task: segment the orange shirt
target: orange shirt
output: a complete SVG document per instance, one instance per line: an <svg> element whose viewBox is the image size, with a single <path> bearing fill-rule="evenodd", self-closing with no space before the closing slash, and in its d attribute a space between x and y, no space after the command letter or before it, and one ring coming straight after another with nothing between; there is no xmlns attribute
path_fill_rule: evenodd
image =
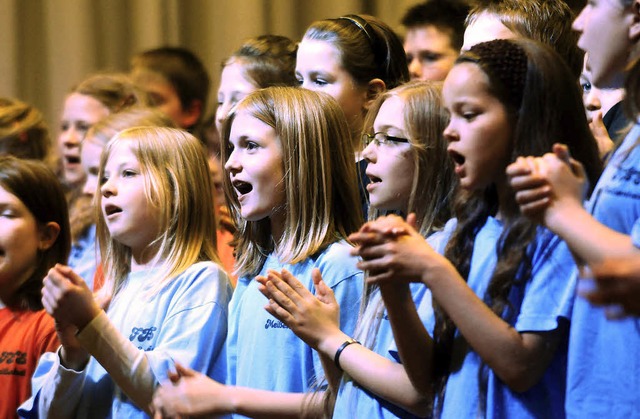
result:
<svg viewBox="0 0 640 419"><path fill-rule="evenodd" d="M237 277L232 274L235 265L234 248L228 244L233 238L233 234L223 229L217 229L217 245L218 255L221 261L222 265L229 277L233 286L235 287L237 281Z"/></svg>
<svg viewBox="0 0 640 419"><path fill-rule="evenodd" d="M17 417L16 410L20 404L31 396L31 379L40 357L44 353L58 350L59 342L55 331L54 320L44 310L36 311L14 311L8 308L1 308L0 313L0 388L2 392L0 399L0 418L8 418Z"/></svg>

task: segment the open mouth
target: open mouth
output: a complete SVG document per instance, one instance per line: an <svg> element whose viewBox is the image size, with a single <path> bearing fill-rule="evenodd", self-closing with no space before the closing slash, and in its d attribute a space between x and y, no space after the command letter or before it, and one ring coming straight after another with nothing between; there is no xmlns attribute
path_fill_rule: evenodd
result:
<svg viewBox="0 0 640 419"><path fill-rule="evenodd" d="M67 163L68 164L78 164L82 161L81 160L79 156L65 155L65 160Z"/></svg>
<svg viewBox="0 0 640 419"><path fill-rule="evenodd" d="M381 182L381 179L375 176L371 175L367 173L366 175L369 179L371 184L372 183L377 183Z"/></svg>
<svg viewBox="0 0 640 419"><path fill-rule="evenodd" d="M252 191L253 188L251 184L246 182L240 181L232 181L233 187L234 187L240 196L244 195Z"/></svg>
<svg viewBox="0 0 640 419"><path fill-rule="evenodd" d="M463 165L465 161L465 157L462 155L453 150L448 150L448 153L452 159L455 165Z"/></svg>
<svg viewBox="0 0 640 419"><path fill-rule="evenodd" d="M122 212L122 210L121 208L111 204L107 204L104 209L105 215L108 217L114 214Z"/></svg>

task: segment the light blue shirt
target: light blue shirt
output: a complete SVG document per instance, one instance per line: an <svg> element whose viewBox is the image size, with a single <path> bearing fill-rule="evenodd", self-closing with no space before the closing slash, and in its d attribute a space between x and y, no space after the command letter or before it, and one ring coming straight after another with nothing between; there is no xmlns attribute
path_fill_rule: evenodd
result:
<svg viewBox="0 0 640 419"><path fill-rule="evenodd" d="M369 419L380 418L416 418L418 417L376 395L360 385L349 377L344 376L342 380L337 394L333 413L333 417L337 419L344 418L365 418ZM400 364L400 360L391 327L386 310L376 314L377 303L381 298L379 290L376 290L372 296L363 317L368 319L375 316L379 322L372 348L375 353ZM431 300L431 294L423 284L410 284L413 299L417 306L424 299L425 303ZM366 340L361 336L356 336L361 343L368 346Z"/></svg>
<svg viewBox="0 0 640 419"><path fill-rule="evenodd" d="M452 362L442 407L442 418L551 418L564 416L564 396L566 373L566 340L560 344L550 365L539 382L526 392L516 393L509 389L480 358L460 333L456 332L453 349ZM574 263L572 256L565 243L545 229L539 227L537 238L530 248L532 256L532 267L531 276L525 284L514 284L509 297L515 314L509 323L520 333L553 331L558 327L559 319L570 317L575 288ZM502 223L490 216L476 236L467 283L474 293L483 299L497 262L496 248L503 229ZM419 313L425 321L430 332L434 330L435 320L430 300L419 306ZM451 220L439 235L448 235L455 227L455 220ZM443 251L444 246L440 245L438 250ZM484 390L480 391L481 382Z"/></svg>
<svg viewBox="0 0 640 419"><path fill-rule="evenodd" d="M227 309L232 291L228 278L221 268L212 262L201 262L193 265L171 282L157 294L148 298L144 296L150 271L132 272L108 308L107 315L115 327L140 349L144 351L157 383L167 380L169 371L175 370L175 361L224 383L226 370L225 340L227 329ZM147 416L141 408L135 405L115 384L99 363L92 357L85 368L76 378L75 392L82 392L76 412L76 418L142 418ZM45 380L56 380L60 366L58 353L48 353L42 356L32 380L33 396L20 407L20 415L29 417L36 416L36 400Z"/></svg>
<svg viewBox="0 0 640 419"><path fill-rule="evenodd" d="M96 225L92 224L82 237L75 243L71 246L71 250L68 261L68 265L81 277L83 278L89 289L93 289L94 278L97 267L99 256L97 252L96 241Z"/></svg>
<svg viewBox="0 0 640 419"><path fill-rule="evenodd" d="M240 277L230 305L228 352L228 384L271 391L295 393L304 393L310 390L313 383L323 377L323 371L318 355L291 331L288 327L268 313L264 308L268 301L258 290L258 282L251 277ZM351 246L345 240L331 244L318 254L294 265L280 263L275 254L269 254L259 275L265 275L268 269L280 270L284 268L288 270L311 291L315 292L311 275L312 269L318 268L322 274L323 280L333 291L340 306L340 330L352 335L357 319L363 286L363 274L356 266L357 258L350 255Z"/></svg>
<svg viewBox="0 0 640 419"><path fill-rule="evenodd" d="M583 298L577 297L574 306L569 346L566 411L569 418L640 418L640 321L636 318L611 321L606 319L603 308L593 306ZM640 132L640 125L636 125L631 131L611 158L597 184L587 208L599 222L623 234L630 234L636 247L640 242L640 147L636 146Z"/></svg>

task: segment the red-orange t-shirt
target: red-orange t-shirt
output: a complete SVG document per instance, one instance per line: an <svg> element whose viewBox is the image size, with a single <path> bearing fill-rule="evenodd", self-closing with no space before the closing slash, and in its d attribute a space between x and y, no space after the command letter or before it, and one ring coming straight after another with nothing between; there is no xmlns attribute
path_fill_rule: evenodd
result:
<svg viewBox="0 0 640 419"><path fill-rule="evenodd" d="M40 357L43 353L57 350L59 343L55 330L54 321L44 310L36 311L14 311L8 308L0 308L0 390L0 418L8 418L17 417L16 410L20 404L31 396L31 379Z"/></svg>

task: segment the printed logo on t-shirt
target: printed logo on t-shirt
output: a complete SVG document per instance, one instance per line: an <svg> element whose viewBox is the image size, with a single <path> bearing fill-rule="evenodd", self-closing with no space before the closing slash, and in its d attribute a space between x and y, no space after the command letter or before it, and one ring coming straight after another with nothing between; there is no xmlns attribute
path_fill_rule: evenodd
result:
<svg viewBox="0 0 640 419"><path fill-rule="evenodd" d="M141 345L137 349L143 349L142 344L147 341L154 339L154 332L158 329L152 326L147 328L135 327L132 328L132 331L129 337L129 340L135 343L137 342ZM155 347L149 346L143 350L151 350Z"/></svg>
<svg viewBox="0 0 640 419"><path fill-rule="evenodd" d="M285 324L280 321L272 319L267 319L267 320L264 327L266 329L290 329Z"/></svg>
<svg viewBox="0 0 640 419"><path fill-rule="evenodd" d="M24 376L26 373L26 369L21 369L18 367L26 364L27 360L27 352L17 351L13 352L7 351L3 351L0 357L0 375L13 375Z"/></svg>

